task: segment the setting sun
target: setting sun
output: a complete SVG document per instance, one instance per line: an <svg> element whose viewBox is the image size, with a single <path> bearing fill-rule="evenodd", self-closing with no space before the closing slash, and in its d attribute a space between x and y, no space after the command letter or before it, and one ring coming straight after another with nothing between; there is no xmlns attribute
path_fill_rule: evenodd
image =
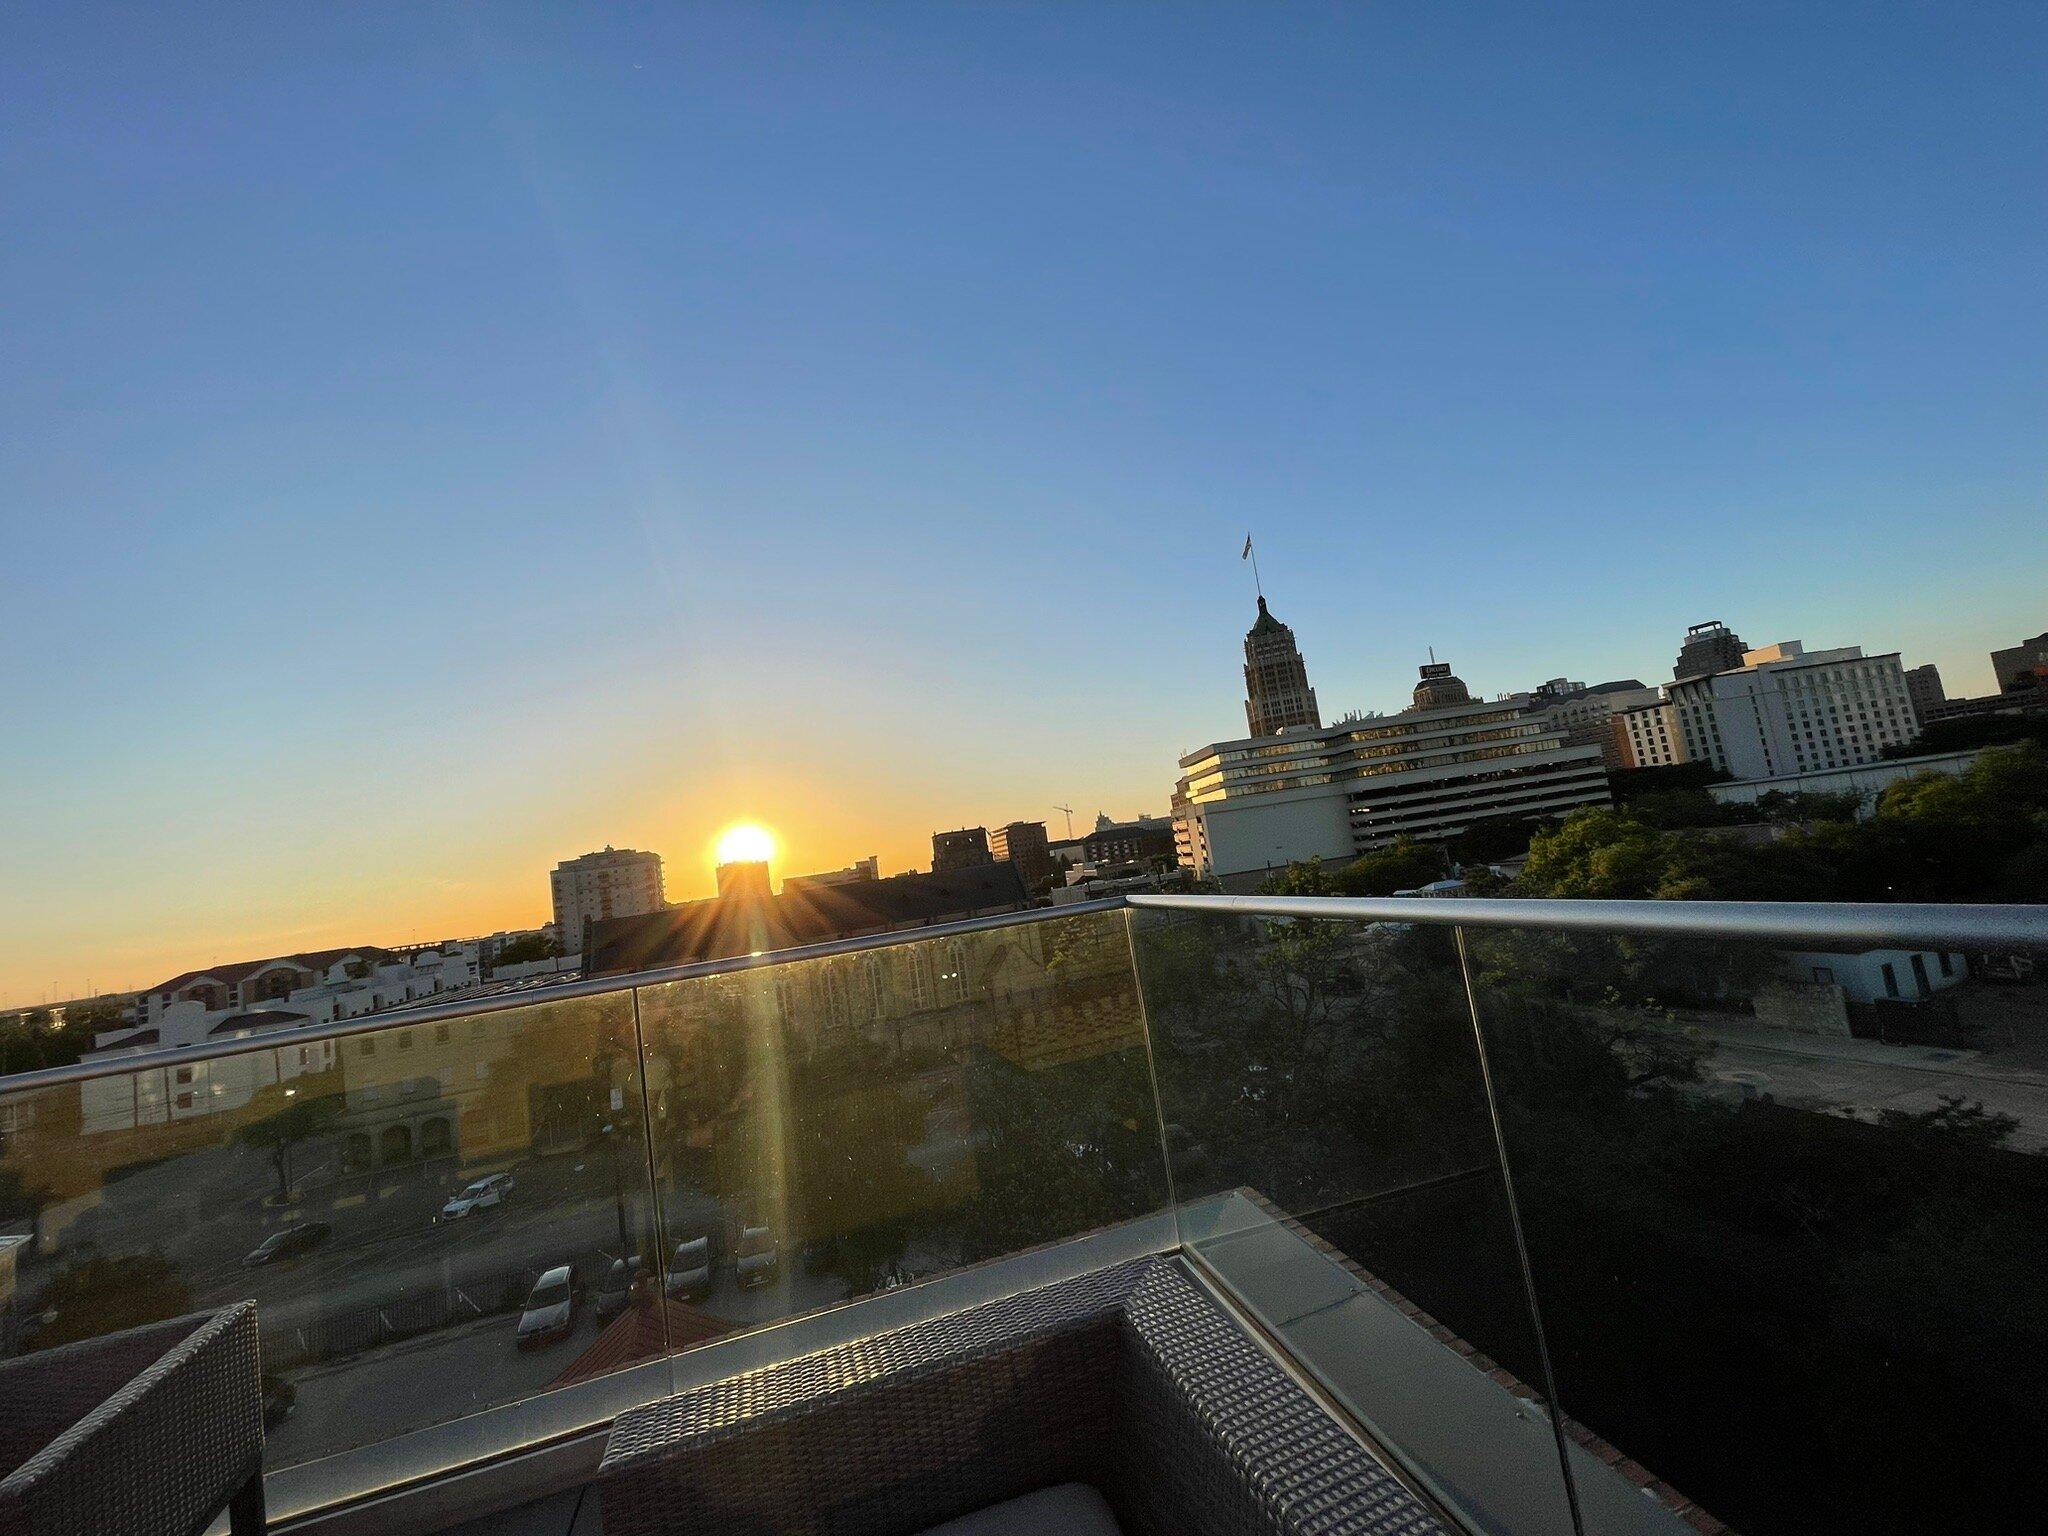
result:
<svg viewBox="0 0 2048 1536"><path fill-rule="evenodd" d="M721 833L716 844L716 860L719 865L741 863L762 863L770 861L775 851L775 838L767 828L753 822L741 822L730 826Z"/></svg>

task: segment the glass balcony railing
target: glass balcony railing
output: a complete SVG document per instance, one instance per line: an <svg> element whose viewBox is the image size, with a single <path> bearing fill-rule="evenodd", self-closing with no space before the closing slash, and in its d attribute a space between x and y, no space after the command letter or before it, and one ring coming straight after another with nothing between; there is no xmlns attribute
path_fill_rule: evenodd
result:
<svg viewBox="0 0 2048 1536"><path fill-rule="evenodd" d="M112 1058L0 1084L0 1352L23 1353L246 1297L260 1306L272 1515L289 1518L571 1436L687 1385L975 1294L1134 1253L1178 1248L1420 1489L1471 1530L1613 1534L1732 1525L1747 1532L2015 1527L2039 1506L2048 1328L2034 1299L2048 1258L2048 910L1137 897L302 1031L281 1042Z"/></svg>

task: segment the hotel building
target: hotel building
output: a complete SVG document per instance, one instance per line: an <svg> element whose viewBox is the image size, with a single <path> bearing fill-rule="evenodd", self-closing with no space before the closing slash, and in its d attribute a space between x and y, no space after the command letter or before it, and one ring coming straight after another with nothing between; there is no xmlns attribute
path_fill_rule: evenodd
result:
<svg viewBox="0 0 2048 1536"><path fill-rule="evenodd" d="M1528 695L1477 702L1444 663L1423 667L1413 707L1393 716L1352 717L1326 728L1302 728L1206 746L1184 756L1172 805L1178 861L1199 878L1217 880L1227 889L1252 889L1273 869L1311 858L1346 861L1404 835L1424 840L1445 840L1488 818L1554 816L1610 799L1600 747L1568 744L1565 730L1538 717Z"/></svg>
<svg viewBox="0 0 2048 1536"><path fill-rule="evenodd" d="M1741 781L1879 761L1885 748L1915 741L1920 728L1897 652L1868 658L1855 646L1808 653L1796 640L1747 651L1739 668L1676 681L1667 689L1682 732L1686 759L1705 762Z"/></svg>

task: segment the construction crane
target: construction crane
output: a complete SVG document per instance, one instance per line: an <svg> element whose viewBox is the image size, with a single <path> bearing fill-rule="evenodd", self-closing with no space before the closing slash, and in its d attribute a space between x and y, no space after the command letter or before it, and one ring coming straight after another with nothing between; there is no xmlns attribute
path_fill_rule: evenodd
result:
<svg viewBox="0 0 2048 1536"><path fill-rule="evenodd" d="M1073 808L1069 806L1055 803L1051 808L1064 813L1066 817L1067 840L1071 841L1073 837L1072 822Z"/></svg>

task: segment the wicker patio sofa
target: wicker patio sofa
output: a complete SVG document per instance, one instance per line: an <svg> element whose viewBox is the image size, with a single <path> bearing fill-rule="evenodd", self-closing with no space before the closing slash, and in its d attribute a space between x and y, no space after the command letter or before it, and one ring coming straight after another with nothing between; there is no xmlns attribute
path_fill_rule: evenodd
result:
<svg viewBox="0 0 2048 1536"><path fill-rule="evenodd" d="M264 1529L261 1374L256 1307L244 1302L32 1354L0 1365L0 1536L197 1536L225 1506L234 1536L259 1536Z"/></svg>
<svg viewBox="0 0 2048 1536"><path fill-rule="evenodd" d="M620 1416L609 1438L598 1481L607 1536L737 1532L819 1536L905 1536L943 1526L945 1536L1122 1532L1127 1536L1443 1536L1439 1520L1240 1329L1171 1256L1134 1261L719 1382Z"/></svg>

